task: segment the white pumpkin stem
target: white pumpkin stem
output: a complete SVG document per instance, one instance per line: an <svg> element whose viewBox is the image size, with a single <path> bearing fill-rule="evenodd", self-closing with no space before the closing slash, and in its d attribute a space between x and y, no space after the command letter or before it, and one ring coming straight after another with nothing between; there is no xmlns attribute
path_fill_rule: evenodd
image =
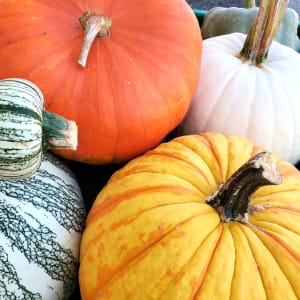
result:
<svg viewBox="0 0 300 300"><path fill-rule="evenodd" d="M79 21L84 29L84 35L82 47L78 63L85 68L87 59L91 46L94 41L96 37L104 37L109 35L110 30L112 23L111 19L102 15L99 15L91 13L85 13L79 20Z"/></svg>
<svg viewBox="0 0 300 300"><path fill-rule="evenodd" d="M242 60L250 64L261 65L267 58L269 49L277 33L284 16L286 9L288 5L288 0L261 0L258 13L248 33L242 49L239 55Z"/></svg>
<svg viewBox="0 0 300 300"><path fill-rule="evenodd" d="M228 180L228 181L221 185L220 189L215 193L213 195L206 198L206 202L216 209L220 213L220 217L223 222L236 221L244 223L248 223L248 207L251 195L259 188L266 185L276 185L282 183L282 178L276 167L276 163L272 158L271 153L267 152L260 152L238 169Z"/></svg>
<svg viewBox="0 0 300 300"><path fill-rule="evenodd" d="M42 124L43 137L42 138L43 150L54 149L65 149L76 150L77 146L78 138L78 131L76 122L68 120L61 116L51 112L44 110L42 115L43 119Z"/></svg>

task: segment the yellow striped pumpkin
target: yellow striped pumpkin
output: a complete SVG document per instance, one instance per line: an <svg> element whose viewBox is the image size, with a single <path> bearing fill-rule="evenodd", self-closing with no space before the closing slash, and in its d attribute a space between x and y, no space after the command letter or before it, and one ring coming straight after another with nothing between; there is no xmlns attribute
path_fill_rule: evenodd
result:
<svg viewBox="0 0 300 300"><path fill-rule="evenodd" d="M82 299L144 299L184 300L189 299L252 299L300 299L300 173L294 166L284 161L256 146L247 139L215 133L202 133L204 134L178 137L161 145L130 162L115 173L98 195L89 213L81 245L79 279Z"/></svg>

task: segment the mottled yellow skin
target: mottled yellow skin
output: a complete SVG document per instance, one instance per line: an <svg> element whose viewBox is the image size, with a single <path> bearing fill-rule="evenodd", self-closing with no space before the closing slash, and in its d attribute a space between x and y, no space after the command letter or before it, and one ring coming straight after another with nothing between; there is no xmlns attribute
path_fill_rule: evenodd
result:
<svg viewBox="0 0 300 300"><path fill-rule="evenodd" d="M282 184L260 188L251 196L250 207L257 204L262 208L249 215L249 224L234 222L222 223L217 211L205 203L205 197L213 194L228 177L251 157L263 149L253 145L249 140L212 133L180 137L162 145L133 160L114 174L98 196L88 216L81 246L81 262L79 276L82 299L146 300L150 299L179 300L199 299L210 300L227 300L300 299L300 174L296 168L289 164L275 158L283 180Z"/></svg>

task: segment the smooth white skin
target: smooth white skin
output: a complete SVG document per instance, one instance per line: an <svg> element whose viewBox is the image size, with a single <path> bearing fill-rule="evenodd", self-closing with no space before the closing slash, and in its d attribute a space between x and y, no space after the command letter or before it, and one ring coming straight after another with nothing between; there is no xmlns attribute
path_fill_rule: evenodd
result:
<svg viewBox="0 0 300 300"><path fill-rule="evenodd" d="M294 50L275 41L271 45L267 61L260 67L244 63L236 56L242 48L246 35L239 33L234 33L226 35L210 38L203 41L203 51L200 80L188 112L180 128L181 134L191 134L203 132L217 132L249 138L255 145L264 147L283 159L295 164L300 160L300 55Z"/></svg>

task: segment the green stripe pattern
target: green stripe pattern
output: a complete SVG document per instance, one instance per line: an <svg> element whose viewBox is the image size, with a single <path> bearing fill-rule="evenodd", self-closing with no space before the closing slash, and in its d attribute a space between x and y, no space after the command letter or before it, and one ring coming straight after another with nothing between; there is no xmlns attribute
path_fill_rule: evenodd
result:
<svg viewBox="0 0 300 300"><path fill-rule="evenodd" d="M7 300L13 299L56 300L69 299L76 287L79 261L80 242L86 219L86 210L81 191L75 176L65 163L50 153L44 152L40 168L31 176L21 180L0 180L0 299Z"/></svg>
<svg viewBox="0 0 300 300"><path fill-rule="evenodd" d="M0 178L5 179L20 179L28 176L35 172L40 166L42 154L42 115L44 102L42 93L36 86L27 80L14 78L0 80Z"/></svg>

